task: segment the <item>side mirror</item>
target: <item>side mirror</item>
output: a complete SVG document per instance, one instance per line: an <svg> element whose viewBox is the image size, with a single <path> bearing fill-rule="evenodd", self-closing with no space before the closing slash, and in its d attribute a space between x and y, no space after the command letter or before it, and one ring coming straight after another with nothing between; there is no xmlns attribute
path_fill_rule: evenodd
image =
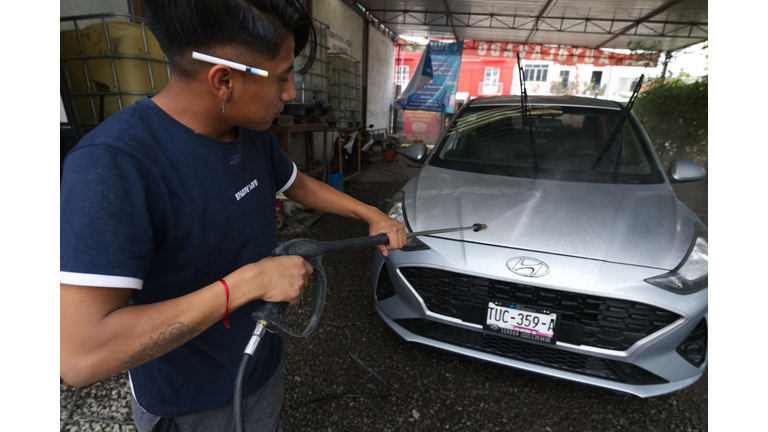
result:
<svg viewBox="0 0 768 432"><path fill-rule="evenodd" d="M668 173L670 178L670 182L676 183L683 182L688 182L700 180L706 177L707 173L705 168L701 165L695 162L683 159L675 159L670 164Z"/></svg>
<svg viewBox="0 0 768 432"><path fill-rule="evenodd" d="M418 162L423 163L425 159L427 152L427 146L424 144L414 144L404 149L403 154L406 158Z"/></svg>

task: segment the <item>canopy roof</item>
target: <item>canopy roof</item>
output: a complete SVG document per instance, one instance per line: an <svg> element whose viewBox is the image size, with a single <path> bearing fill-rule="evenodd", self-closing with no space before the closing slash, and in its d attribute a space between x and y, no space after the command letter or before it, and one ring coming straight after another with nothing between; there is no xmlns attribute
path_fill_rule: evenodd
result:
<svg viewBox="0 0 768 432"><path fill-rule="evenodd" d="M708 40L708 0L449 0L356 0L368 13L397 35L441 39L484 41L509 41L521 43L621 49L630 48L657 51L674 51Z"/></svg>

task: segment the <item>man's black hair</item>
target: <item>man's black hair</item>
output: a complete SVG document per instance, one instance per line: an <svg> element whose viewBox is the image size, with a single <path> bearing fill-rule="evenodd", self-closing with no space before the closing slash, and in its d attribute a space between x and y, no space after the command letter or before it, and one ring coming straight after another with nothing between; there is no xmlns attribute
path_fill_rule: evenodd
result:
<svg viewBox="0 0 768 432"><path fill-rule="evenodd" d="M174 72L185 78L191 78L202 65L191 57L191 52L196 51L211 55L221 54L222 49L231 52L230 48L248 50L268 60L273 60L279 56L282 43L292 34L295 42L294 56L298 56L308 46L307 61L297 73L304 74L311 68L315 58L317 45L315 28L311 17L297 0L143 0L147 25L157 39L161 48L171 62ZM243 63L252 59L226 58L230 60Z"/></svg>

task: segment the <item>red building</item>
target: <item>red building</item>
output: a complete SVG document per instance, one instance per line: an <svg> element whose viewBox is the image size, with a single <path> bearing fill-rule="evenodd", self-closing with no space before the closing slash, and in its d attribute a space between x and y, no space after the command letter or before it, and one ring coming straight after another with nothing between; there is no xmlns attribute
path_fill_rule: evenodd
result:
<svg viewBox="0 0 768 432"><path fill-rule="evenodd" d="M464 41L456 97L457 107L465 101L478 97L504 95L519 95L521 91L517 58L518 53L523 64L527 91L529 95L571 94L614 99L625 99L629 97L636 82L643 73L649 73L646 67L655 68L658 58L658 53L628 55L591 48L526 44L510 42L488 42ZM403 142L413 142L418 139L428 144L435 144L449 116L438 113L415 111L399 111L396 132L403 135ZM407 42L402 39L397 43L395 85L399 87L397 95L405 88L417 67L425 46Z"/></svg>
<svg viewBox="0 0 768 432"><path fill-rule="evenodd" d="M633 81L643 73L643 68L656 66L659 54L622 54L592 48L527 44L508 42L487 42L465 41L460 70L457 94L458 101L484 96L520 94L520 85L517 58L519 53L525 72L528 94L575 94L592 95L596 93L611 98L621 98L623 92L631 91ZM416 68L425 45L410 44L401 39L398 43L396 66L396 84L404 88Z"/></svg>

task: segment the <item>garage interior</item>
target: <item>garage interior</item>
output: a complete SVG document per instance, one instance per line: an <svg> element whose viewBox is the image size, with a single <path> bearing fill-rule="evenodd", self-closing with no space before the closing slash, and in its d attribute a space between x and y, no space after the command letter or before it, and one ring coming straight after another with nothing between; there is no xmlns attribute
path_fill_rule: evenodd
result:
<svg viewBox="0 0 768 432"><path fill-rule="evenodd" d="M330 182L327 164L341 133L360 132L370 125L388 135L396 134L396 43L402 36L450 41L508 41L518 43L569 46L615 50L649 48L665 57L708 40L708 2L703 0L464 0L360 0L302 0L319 28L324 31L326 49L311 72L295 79L298 96L271 128L284 150L305 173ZM60 146L61 162L79 140L109 115L142 97L158 93L170 73L164 56L153 54L145 36L138 38L141 53L99 55L88 54L77 40L76 31L106 31L107 22L142 22L141 0L61 0L61 21L60 95L61 99ZM683 397L660 398L643 405L631 399L592 393L574 409L573 424L559 424L563 427L531 430L572 430L579 425L585 430L601 430L621 424L621 430L651 430L647 418L666 417L670 423L660 430L698 430L678 419L707 416L707 384L705 375L702 387ZM507 377L507 373L483 364L465 367L465 375L452 375L450 370L439 371L441 378L426 377L415 388L414 398L423 401L465 397L485 404L477 412L503 412L519 404L528 414L516 420L526 424L557 410L555 406L544 406L544 399L554 404L562 394L571 394L555 386L548 399L536 397L536 387L526 377L519 391L506 403L485 400L477 388L461 396L454 395L468 385L463 377L477 374L493 385ZM418 430L447 429L445 405L430 412L414 402L404 402L408 412L392 413L390 407L395 401L370 401L322 405L322 412L332 418L353 412L354 426L328 426L328 430ZM359 167L349 172L344 168L344 180L360 179L351 189L364 190L369 182L407 179L419 170L400 161L397 172L386 170L388 178L362 175ZM112 66L117 58L136 61L143 77L137 90L120 85L121 74ZM88 409L103 410L100 400L131 398L124 386L88 389ZM80 408L80 423L92 425L83 429L65 429L66 420L61 429L134 431L131 421L87 419ZM349 346L345 335L324 328L305 349L319 352L331 337L340 339L339 350L345 355ZM73 78L72 70L88 75L87 62L102 61L104 81ZM383 416L401 417L400 428L386 429L365 421ZM613 418L611 397L630 411L635 410L637 418ZM315 391L324 384L297 372L294 383ZM394 372L383 373L374 367L396 390L399 383ZM61 395L62 421L67 413L64 409L75 390ZM476 430L477 422L455 425L450 430ZM496 430L512 430L512 425L498 420ZM355 338L354 344L361 347L374 342L370 340ZM64 46L66 30L72 32L69 48ZM107 407L105 416L116 415L119 410ZM332 90L344 95L331 101ZM348 52L330 51L332 35L336 49ZM329 76L328 68L336 68L337 76ZM704 413L684 410L693 405ZM374 382L364 370L361 379ZM458 362L451 358L445 361L452 367ZM76 412L68 412L74 423ZM292 430L320 430L298 427ZM464 413L474 419L474 411ZM681 191L693 186L681 185ZM437 394L426 389L433 386Z"/></svg>
<svg viewBox="0 0 768 432"><path fill-rule="evenodd" d="M395 85L396 43L401 36L478 44L483 41L507 41L515 43L625 50L665 53L667 58L675 52L708 40L708 2L701 0L675 0L591 1L577 0L471 1L433 0L397 1L305 0L304 4L316 21L321 48L316 66L305 76L294 75L297 96L271 128L285 151L306 173L328 182L328 164L332 147L340 143L339 134L365 130L370 124L381 135L395 134L397 118L394 102L399 90ZM166 84L170 72L167 61L144 29L140 0L103 2L92 0L69 0L61 2L61 158L65 155L82 136L114 112L145 96L157 93ZM85 46L82 38L78 39L75 27L82 33L134 32L134 48ZM359 164L355 172L345 172L345 181L361 171ZM131 65L115 67L116 62Z"/></svg>

